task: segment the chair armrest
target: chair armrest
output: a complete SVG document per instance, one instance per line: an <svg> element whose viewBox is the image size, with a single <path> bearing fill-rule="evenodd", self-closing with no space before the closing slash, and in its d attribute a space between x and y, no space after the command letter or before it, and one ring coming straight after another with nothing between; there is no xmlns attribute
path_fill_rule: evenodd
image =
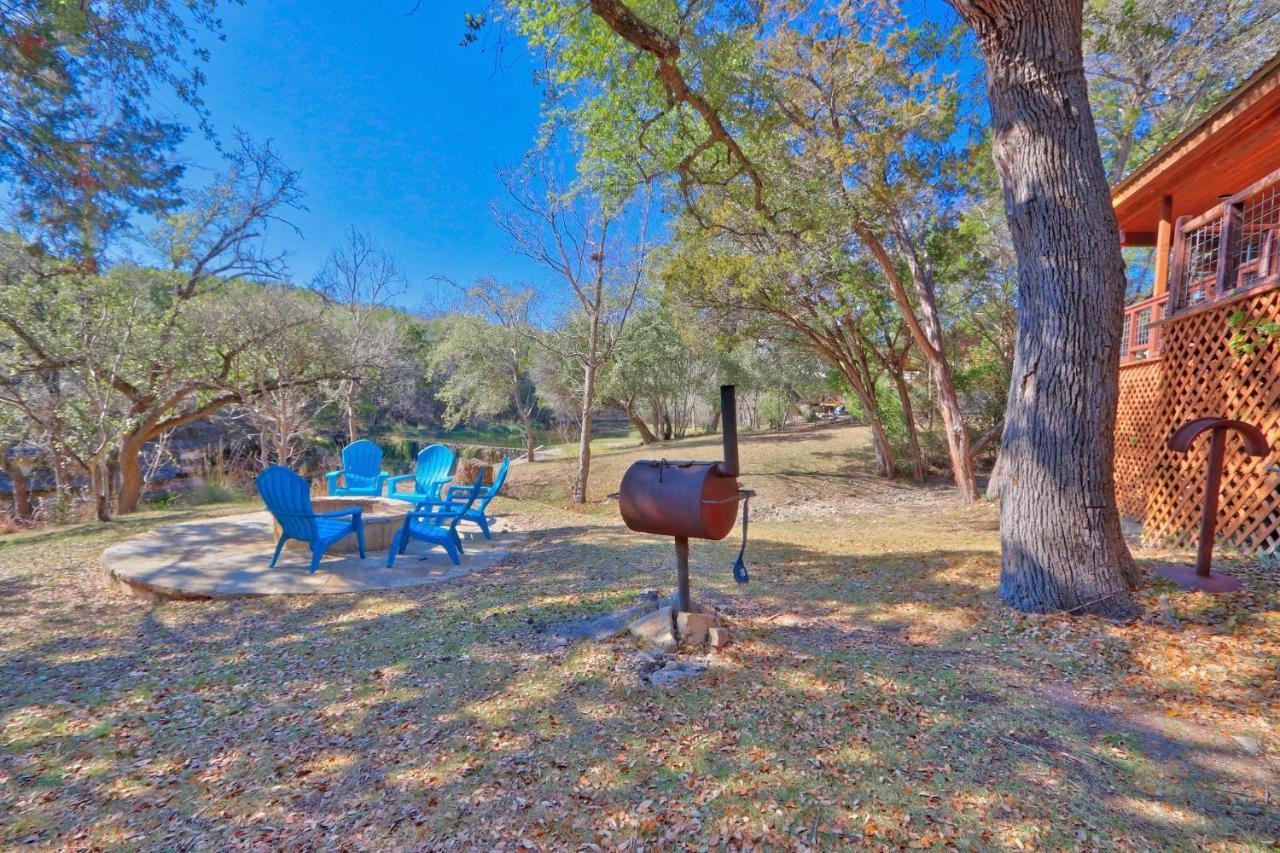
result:
<svg viewBox="0 0 1280 853"><path fill-rule="evenodd" d="M415 501L413 512L426 512L438 514L451 511L456 512L462 505L447 499L441 499L437 500L423 500Z"/></svg>
<svg viewBox="0 0 1280 853"><path fill-rule="evenodd" d="M359 517L362 512L362 508L358 507L341 509L323 513L318 513L315 517L322 518L336 518L349 515Z"/></svg>
<svg viewBox="0 0 1280 853"><path fill-rule="evenodd" d="M416 509L405 514L405 523L412 521L423 521L423 522L436 520L451 514L443 513L437 511L423 510Z"/></svg>
<svg viewBox="0 0 1280 853"><path fill-rule="evenodd" d="M479 487L459 485L450 487L446 493L445 501L455 501L455 496L459 496L464 500L469 499L474 493L477 498L483 498L487 496L488 487Z"/></svg>
<svg viewBox="0 0 1280 853"><path fill-rule="evenodd" d="M331 497L337 488L338 488L337 481L342 471L330 471L325 474L328 492Z"/></svg>
<svg viewBox="0 0 1280 853"><path fill-rule="evenodd" d="M387 481L387 494L393 494L396 492L397 485L401 482L414 480L415 474L408 474L406 475L402 475L390 477Z"/></svg>

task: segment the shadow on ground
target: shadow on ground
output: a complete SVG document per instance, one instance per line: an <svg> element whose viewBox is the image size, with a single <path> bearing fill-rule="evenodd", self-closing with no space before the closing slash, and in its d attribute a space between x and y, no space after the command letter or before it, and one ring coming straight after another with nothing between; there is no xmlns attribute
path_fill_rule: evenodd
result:
<svg viewBox="0 0 1280 853"><path fill-rule="evenodd" d="M931 549L943 536L862 554L858 539L814 546L797 525L762 525L750 553L754 582L743 589L729 579L730 542L694 545L695 597L723 612L737 639L702 679L667 694L641 685L626 665L634 652L626 641L558 647L539 629L552 621L624 606L640 589L671 586L673 561L669 543L556 512L527 522L537 528L524 550L498 567L438 587L365 595L168 604L150 608L109 596L87 612L74 599L87 547L63 553L39 584L33 549L3 555L0 608L22 622L0 651L0 728L8 745L0 760L0 840L63 845L253 846L487 846L524 838L547 848L589 844L795 845L1131 846L1271 843L1280 833L1266 796L1276 785L1272 758L1244 755L1217 732L1160 729L1090 698L1097 678L1120 678L1131 662L1121 649L1095 660L1051 648L995 604L992 543Z"/></svg>

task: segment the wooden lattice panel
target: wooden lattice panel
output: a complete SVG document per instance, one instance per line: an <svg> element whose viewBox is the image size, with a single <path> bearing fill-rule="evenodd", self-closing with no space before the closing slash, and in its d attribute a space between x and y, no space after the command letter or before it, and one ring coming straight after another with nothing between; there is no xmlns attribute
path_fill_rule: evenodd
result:
<svg viewBox="0 0 1280 853"><path fill-rule="evenodd" d="M1280 553L1280 476L1265 468L1280 459L1280 340L1266 341L1254 355L1235 355L1229 345L1233 331L1228 318L1237 311L1258 319L1280 320L1280 287L1272 286L1168 320L1165 324L1158 390L1152 397L1151 382L1124 376L1148 365L1122 370L1120 413L1117 435L1117 485L1124 512L1137 505L1139 492L1143 493L1144 536L1152 542L1189 546L1194 543L1198 530L1208 442L1203 440L1187 455L1167 448L1167 439L1180 424L1192 418L1218 415L1244 420L1261 428L1274 449L1265 461L1245 455L1238 437L1229 437L1218 523L1218 543L1252 552ZM1132 442L1133 431L1150 422L1152 440ZM1144 470L1141 457L1146 453L1151 454Z"/></svg>
<svg viewBox="0 0 1280 853"><path fill-rule="evenodd" d="M1162 360L1131 363L1120 368L1119 381L1120 386L1116 428L1115 471L1118 504L1122 515L1135 518L1144 518L1153 461L1156 455L1156 445L1160 443L1158 415L1164 392Z"/></svg>

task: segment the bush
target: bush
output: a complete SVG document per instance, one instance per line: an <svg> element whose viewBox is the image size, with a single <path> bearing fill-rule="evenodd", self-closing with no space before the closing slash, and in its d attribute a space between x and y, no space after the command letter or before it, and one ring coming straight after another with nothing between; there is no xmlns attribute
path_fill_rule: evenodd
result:
<svg viewBox="0 0 1280 853"><path fill-rule="evenodd" d="M186 503L192 506L200 506L210 504L234 502L242 498L241 494L233 488L225 484L214 481L206 481L186 495Z"/></svg>

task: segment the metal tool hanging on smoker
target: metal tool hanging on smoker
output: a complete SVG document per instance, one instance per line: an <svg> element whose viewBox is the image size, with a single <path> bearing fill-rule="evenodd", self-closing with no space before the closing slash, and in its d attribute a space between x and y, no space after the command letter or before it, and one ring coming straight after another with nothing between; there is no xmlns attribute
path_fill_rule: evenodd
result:
<svg viewBox="0 0 1280 853"><path fill-rule="evenodd" d="M743 542L733 569L735 578L742 584L749 580L744 559L748 518L747 502L754 492L738 487L739 468L735 386L721 386L721 416L724 458L720 461L689 461L641 460L630 466L623 478L619 494L621 516L632 531L675 536L679 589L679 605L681 612L690 610L688 551L690 538L721 540L730 533L736 519L739 500L743 502Z"/></svg>

